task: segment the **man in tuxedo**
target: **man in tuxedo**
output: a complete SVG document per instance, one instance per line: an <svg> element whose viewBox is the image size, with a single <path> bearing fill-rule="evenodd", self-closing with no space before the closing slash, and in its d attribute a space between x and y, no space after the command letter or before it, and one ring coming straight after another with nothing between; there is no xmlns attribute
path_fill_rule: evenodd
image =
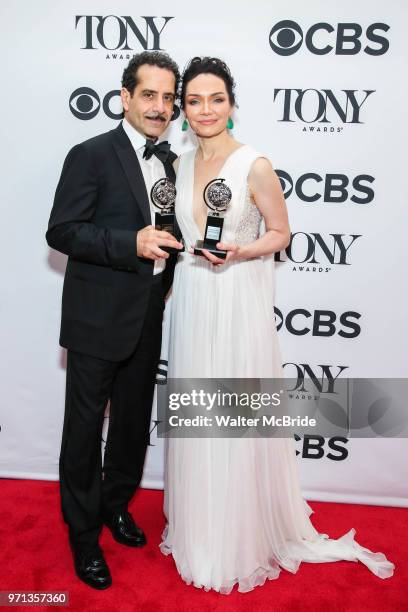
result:
<svg viewBox="0 0 408 612"><path fill-rule="evenodd" d="M172 162L176 157L161 137L179 109L174 105L179 78L178 66L166 53L144 52L133 57L123 74L121 95L125 118L117 128L73 147L66 157L56 192L46 237L49 246L68 255L63 291L60 345L68 349L65 414L60 459L60 484L62 512L68 526L76 573L80 579L92 587L102 589L111 586L111 575L98 541L103 524L108 526L115 540L125 545L137 547L146 543L145 535L128 511L128 504L141 480L148 439L156 370L160 354L162 319L166 294L171 285L176 255L170 255L160 247L183 248L172 234L154 229L153 211L149 196L152 185L163 177L175 178ZM101 458L101 438L104 413L110 399L110 421L103 466Z"/></svg>

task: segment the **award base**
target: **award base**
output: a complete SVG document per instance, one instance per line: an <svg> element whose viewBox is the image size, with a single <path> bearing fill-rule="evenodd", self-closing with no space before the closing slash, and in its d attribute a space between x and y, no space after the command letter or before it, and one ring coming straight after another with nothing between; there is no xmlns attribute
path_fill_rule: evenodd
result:
<svg viewBox="0 0 408 612"><path fill-rule="evenodd" d="M207 243L203 240L198 240L194 248L194 254L197 255L204 256L202 252L203 249L207 250L215 256L221 259L225 259L227 255L227 251L217 249L213 243Z"/></svg>
<svg viewBox="0 0 408 612"><path fill-rule="evenodd" d="M176 237L175 235L174 218L174 213L166 214L160 213L156 213L155 218L155 227L157 230L166 231ZM183 248L179 249L174 247L160 246L160 249L170 254L179 253L183 252L185 250L184 245L182 239L177 239L178 241L183 243Z"/></svg>
<svg viewBox="0 0 408 612"><path fill-rule="evenodd" d="M181 253L185 251L184 245L183 247L184 248L180 249L172 247L164 246L160 246L160 249L170 254Z"/></svg>
<svg viewBox="0 0 408 612"><path fill-rule="evenodd" d="M227 255L227 251L217 249L216 244L221 241L221 238L224 219L217 214L213 213L208 213L204 237L204 240L197 240L194 250L194 254L204 256L202 252L203 249L207 250L215 256L221 259L225 259Z"/></svg>
<svg viewBox="0 0 408 612"><path fill-rule="evenodd" d="M166 253L172 254L181 253L185 251L184 242L181 240L183 239L177 239L183 244L183 248L179 249L179 248L164 246L160 246L159 248L163 251L168 252Z"/></svg>

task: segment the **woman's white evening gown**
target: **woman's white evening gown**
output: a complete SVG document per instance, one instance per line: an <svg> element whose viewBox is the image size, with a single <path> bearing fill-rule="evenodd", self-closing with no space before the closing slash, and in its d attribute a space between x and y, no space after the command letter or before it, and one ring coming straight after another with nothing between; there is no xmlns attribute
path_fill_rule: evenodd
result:
<svg viewBox="0 0 408 612"><path fill-rule="evenodd" d="M393 574L394 565L381 553L374 553L355 542L353 528L337 541L317 532L308 518L312 511L302 496L293 439L218 438L190 439L168 439L165 483L165 513L168 521L160 548L164 554L172 554L181 577L189 584L229 594L236 583L239 591L246 592L270 579L277 578L282 568L294 573L302 562L327 562L339 560L362 561L377 577L386 578ZM180 256L175 272L172 296L168 376L175 378L269 378L282 376L280 353L274 317L274 260L271 256L214 267L204 258L186 253ZM250 198L247 179L252 163L261 155L245 144L229 156L219 174L231 188L233 197L224 222L222 241L242 244L256 240L262 227L260 212ZM177 219L187 245L192 245L202 237L192 215L195 149L181 156L177 179Z"/></svg>

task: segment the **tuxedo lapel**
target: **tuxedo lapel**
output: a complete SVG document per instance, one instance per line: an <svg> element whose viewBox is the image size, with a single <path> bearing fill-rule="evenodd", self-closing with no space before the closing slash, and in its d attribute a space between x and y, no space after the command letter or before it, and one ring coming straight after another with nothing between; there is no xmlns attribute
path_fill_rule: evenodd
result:
<svg viewBox="0 0 408 612"><path fill-rule="evenodd" d="M149 198L143 176L137 156L130 141L127 136L121 123L115 131L115 138L113 144L115 150L118 156L134 197L141 210L144 219L147 225L151 225L151 213L150 209Z"/></svg>

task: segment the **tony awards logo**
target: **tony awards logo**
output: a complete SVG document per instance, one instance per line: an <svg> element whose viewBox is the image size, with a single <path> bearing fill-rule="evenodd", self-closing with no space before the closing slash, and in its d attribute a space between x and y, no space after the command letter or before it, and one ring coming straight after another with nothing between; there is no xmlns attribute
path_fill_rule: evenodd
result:
<svg viewBox="0 0 408 612"><path fill-rule="evenodd" d="M226 259L227 251L216 249L216 244L221 241L222 232L224 221L224 217L232 198L232 193L230 189L223 178L217 178L209 182L206 186L203 193L204 202L209 209L204 236L204 240L197 240L194 250L194 254L201 255L203 249L207 250L216 256L222 259Z"/></svg>

